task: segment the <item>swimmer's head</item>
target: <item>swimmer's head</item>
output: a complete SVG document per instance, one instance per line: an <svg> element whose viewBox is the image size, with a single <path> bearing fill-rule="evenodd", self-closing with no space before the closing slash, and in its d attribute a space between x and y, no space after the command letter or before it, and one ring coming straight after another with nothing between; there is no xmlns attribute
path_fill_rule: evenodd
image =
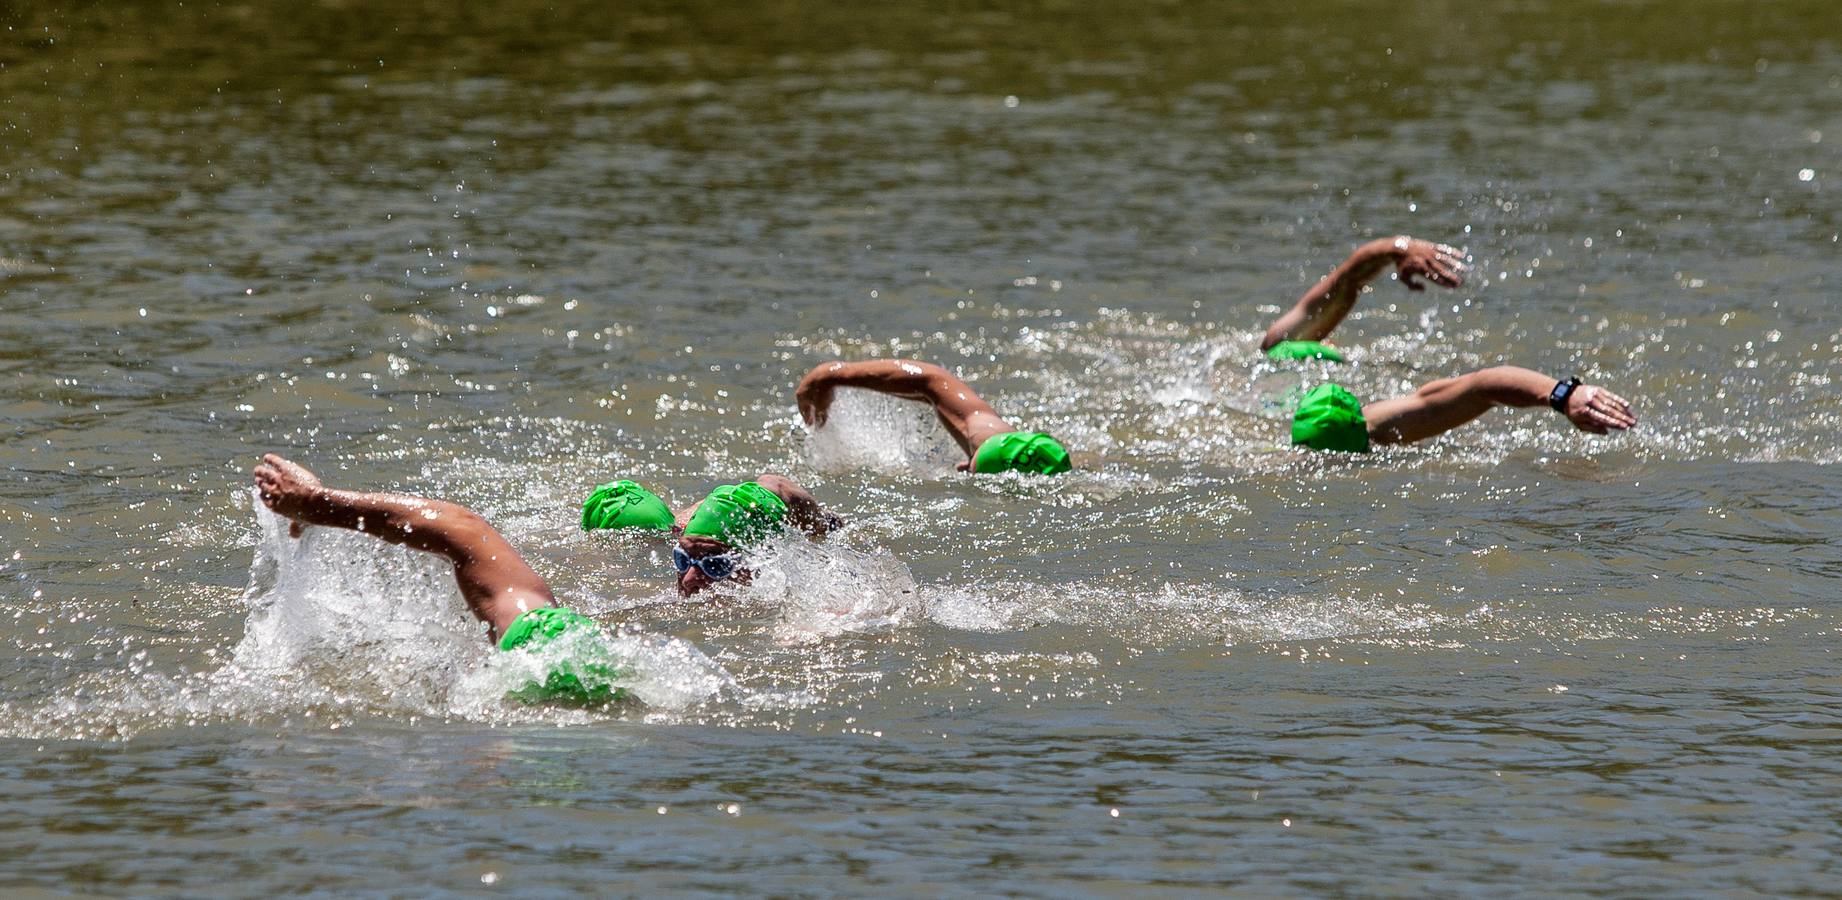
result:
<svg viewBox="0 0 1842 900"><path fill-rule="evenodd" d="M1368 452L1370 443L1366 422L1362 413L1360 400L1339 385L1325 383L1314 388L1303 396L1295 413L1292 428L1292 443L1322 450L1349 452Z"/></svg>
<svg viewBox="0 0 1842 900"><path fill-rule="evenodd" d="M1345 362L1345 358L1335 347L1316 341L1291 340L1280 342L1267 350L1265 355L1274 360L1315 360L1336 363Z"/></svg>
<svg viewBox="0 0 1842 900"><path fill-rule="evenodd" d="M625 479L597 486L583 503L581 526L584 531L607 529L637 528L652 531L669 532L674 524L673 512L658 496L633 481Z"/></svg>
<svg viewBox="0 0 1842 900"><path fill-rule="evenodd" d="M739 583L745 584L752 580L752 571L739 564L743 553L725 542L704 536L687 535L681 537L674 548L673 559L677 574L677 588L681 597L690 597L723 580L732 579Z"/></svg>
<svg viewBox="0 0 1842 900"><path fill-rule="evenodd" d="M700 502L687 523L674 554L674 563L679 568L678 587L681 596L689 596L726 577L733 577L745 582L749 573L739 565L740 554L784 529L788 511L786 504L781 498L752 480L741 484L719 486Z"/></svg>
<svg viewBox="0 0 1842 900"><path fill-rule="evenodd" d="M1069 453L1058 440L1044 433L1013 431L995 435L985 441L978 449L972 461L971 470L981 473L996 473L1010 471L1049 475L1070 471L1072 467Z"/></svg>

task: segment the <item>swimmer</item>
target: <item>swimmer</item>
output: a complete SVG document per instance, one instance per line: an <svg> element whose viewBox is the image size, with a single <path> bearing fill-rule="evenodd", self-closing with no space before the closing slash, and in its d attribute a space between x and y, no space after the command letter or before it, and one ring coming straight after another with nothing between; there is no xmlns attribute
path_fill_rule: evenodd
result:
<svg viewBox="0 0 1842 900"><path fill-rule="evenodd" d="M361 531L390 543L443 556L452 564L457 585L471 612L488 626L488 637L502 652L531 651L562 640L572 651L550 668L541 683L535 681L511 693L522 701L555 700L591 705L620 699L625 693L617 684L628 672L601 638L601 628L590 618L558 606L549 585L528 566L508 542L478 514L457 504L407 495L328 489L309 469L275 454L266 454L253 473L261 501L275 513L291 520L290 535L298 538L306 524Z"/></svg>
<svg viewBox="0 0 1842 900"><path fill-rule="evenodd" d="M819 364L803 377L796 388L796 398L802 419L813 428L825 426L836 387L855 387L931 404L937 417L968 458L956 466L957 471L987 473L1014 471L1038 474L1055 474L1071 470L1068 451L1054 438L1040 432L1023 432L1005 420L964 381L937 364L898 359L884 359L855 362L833 361Z"/></svg>
<svg viewBox="0 0 1842 900"><path fill-rule="evenodd" d="M678 575L677 586L680 596L689 597L728 577L742 583L748 583L753 573L742 564L749 550L791 525L815 540L842 525L842 518L822 508L807 490L786 476L763 474L751 481L717 487L699 502L676 516L674 530L678 537L672 554Z"/></svg>
<svg viewBox="0 0 1842 900"><path fill-rule="evenodd" d="M581 523L583 530L636 529L675 537L673 559L680 596L688 597L728 577L747 584L753 573L740 564L749 549L791 525L815 539L843 525L842 517L822 508L809 491L787 476L763 474L750 481L718 487L692 507L675 513L660 497L629 479L598 485L584 502Z"/></svg>
<svg viewBox="0 0 1842 900"><path fill-rule="evenodd" d="M1631 428L1637 421L1627 400L1602 387L1582 384L1577 377L1558 380L1526 368L1502 365L1428 383L1406 396L1362 404L1346 389L1326 382L1303 394L1293 419L1292 443L1319 449L1364 453L1373 444L1405 444L1433 437L1472 421L1495 406L1532 407L1546 403L1583 431L1600 434ZM1392 264L1400 281L1411 290L1424 291L1426 281L1449 289L1461 286L1467 269L1460 249L1403 236L1372 241L1357 248L1344 262L1309 289L1267 330L1261 345L1271 359L1344 362L1339 350L1322 342L1349 313L1363 287Z"/></svg>
<svg viewBox="0 0 1842 900"><path fill-rule="evenodd" d="M524 701L553 700L590 705L621 699L625 692L617 685L628 673L592 618L558 606L553 592L501 534L476 513L458 504L408 495L328 489L309 469L275 454L267 454L253 472L261 501L273 512L291 520L290 534L297 538L305 525L317 525L358 531L391 543L442 556L453 565L456 583L471 612L488 626L488 637L501 651L532 651L560 641L569 650L543 677L511 693ZM701 502L668 521L682 534L674 553L680 595L688 596L726 577L748 577L737 561L747 548L789 522L818 537L842 521L821 509L804 488L783 476L763 475L748 483L719 487ZM644 500L630 491L627 498Z"/></svg>

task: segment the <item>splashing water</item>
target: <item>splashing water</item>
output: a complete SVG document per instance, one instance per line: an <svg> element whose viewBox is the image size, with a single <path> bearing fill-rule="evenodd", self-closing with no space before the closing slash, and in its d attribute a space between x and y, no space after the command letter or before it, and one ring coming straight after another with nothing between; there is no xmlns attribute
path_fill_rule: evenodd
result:
<svg viewBox="0 0 1842 900"><path fill-rule="evenodd" d="M234 663L252 671L295 667L308 660L337 659L347 681L355 670L363 683L382 678L393 701L422 698L416 706L434 711L486 714L506 692L536 680L567 655L584 651L563 641L518 653L492 653L484 640L484 626L473 619L454 585L448 565L432 555L403 550L355 532L310 527L299 540L288 536L288 522L254 503L261 530L247 599L253 607L248 630L233 657ZM617 685L649 706L680 709L736 688L731 677L688 641L625 630L594 640L632 673ZM272 569L273 584L263 584Z"/></svg>
<svg viewBox="0 0 1842 900"><path fill-rule="evenodd" d="M963 458L953 441L936 420L929 406L871 391L847 388L836 390L826 425L808 430L807 451L810 464L821 471L840 471L863 468L886 473L941 477L953 474L954 465Z"/></svg>
<svg viewBox="0 0 1842 900"><path fill-rule="evenodd" d="M798 535L784 535L758 549L750 560L755 574L745 589L748 598L778 605L782 615L774 630L776 640L784 644L807 643L849 633L869 633L900 626L919 605L918 588L908 568L885 549L857 550L837 542L813 543Z"/></svg>
<svg viewBox="0 0 1842 900"><path fill-rule="evenodd" d="M218 719L288 721L298 717L339 727L360 714L498 721L589 722L622 713L621 705L590 711L511 701L505 695L536 680L573 650L568 640L518 653L495 652L485 638L485 627L469 613L445 562L435 556L399 548L352 531L308 527L299 539L288 536L289 523L258 503L250 491L259 530L244 601L251 607L243 636L224 665L204 672L179 673L157 669L143 653L123 651L128 677L103 673L59 689L33 709L10 709L6 720L28 724L19 735L71 738L126 738L151 728L199 724ZM681 712L714 700L731 699L749 705L759 701L690 641L628 629L587 637L626 670L617 685L656 715Z"/></svg>

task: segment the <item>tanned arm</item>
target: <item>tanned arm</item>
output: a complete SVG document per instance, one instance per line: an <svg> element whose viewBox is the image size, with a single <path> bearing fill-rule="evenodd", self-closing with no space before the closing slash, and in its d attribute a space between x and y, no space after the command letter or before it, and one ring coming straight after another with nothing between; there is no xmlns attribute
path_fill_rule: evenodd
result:
<svg viewBox="0 0 1842 900"><path fill-rule="evenodd" d="M767 473L756 476L756 482L782 499L788 506L788 519L797 527L809 536L815 538L823 537L831 530L843 525L842 518L823 509L811 492L789 477Z"/></svg>
<svg viewBox="0 0 1842 900"><path fill-rule="evenodd" d="M1392 264L1404 285L1415 291L1425 290L1420 278L1448 288L1461 286L1466 269L1461 251L1447 245L1415 239L1403 235L1369 242L1360 246L1340 265L1303 294L1291 309L1280 316L1267 331L1261 345L1263 350L1287 340L1323 340L1347 316L1362 288Z"/></svg>
<svg viewBox="0 0 1842 900"><path fill-rule="evenodd" d="M1501 366L1430 382L1409 395L1369 404L1362 410L1372 442L1383 444L1409 443L1441 434L1476 418L1495 406L1527 407L1545 405L1557 381L1536 371L1512 366ZM1580 385L1568 396L1564 415L1580 430L1598 434L1630 428L1637 423L1629 401L1597 385Z"/></svg>
<svg viewBox="0 0 1842 900"><path fill-rule="evenodd" d="M984 441L993 435L1017 430L1006 421L964 381L936 364L900 359L887 359L856 362L831 361L814 367L797 385L796 397L803 420L815 427L824 426L836 387L862 388L931 404L942 424L970 458Z"/></svg>
<svg viewBox="0 0 1842 900"><path fill-rule="evenodd" d="M453 564L458 587L474 614L489 625L491 638L496 643L512 620L525 610L555 605L551 590L498 532L470 509L448 502L404 495L327 489L311 471L275 454L267 454L253 472L262 502L276 513L292 520L291 533L298 537L301 525L316 525L361 531L390 543L444 556Z"/></svg>

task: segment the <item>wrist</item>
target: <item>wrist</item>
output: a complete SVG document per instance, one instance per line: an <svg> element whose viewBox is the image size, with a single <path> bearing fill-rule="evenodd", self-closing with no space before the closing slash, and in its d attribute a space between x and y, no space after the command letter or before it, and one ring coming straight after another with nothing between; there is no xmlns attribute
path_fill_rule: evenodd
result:
<svg viewBox="0 0 1842 900"><path fill-rule="evenodd" d="M1567 405L1572 393L1583 383L1576 375L1557 382L1549 393L1547 401L1549 406L1556 411L1565 415L1567 411Z"/></svg>

